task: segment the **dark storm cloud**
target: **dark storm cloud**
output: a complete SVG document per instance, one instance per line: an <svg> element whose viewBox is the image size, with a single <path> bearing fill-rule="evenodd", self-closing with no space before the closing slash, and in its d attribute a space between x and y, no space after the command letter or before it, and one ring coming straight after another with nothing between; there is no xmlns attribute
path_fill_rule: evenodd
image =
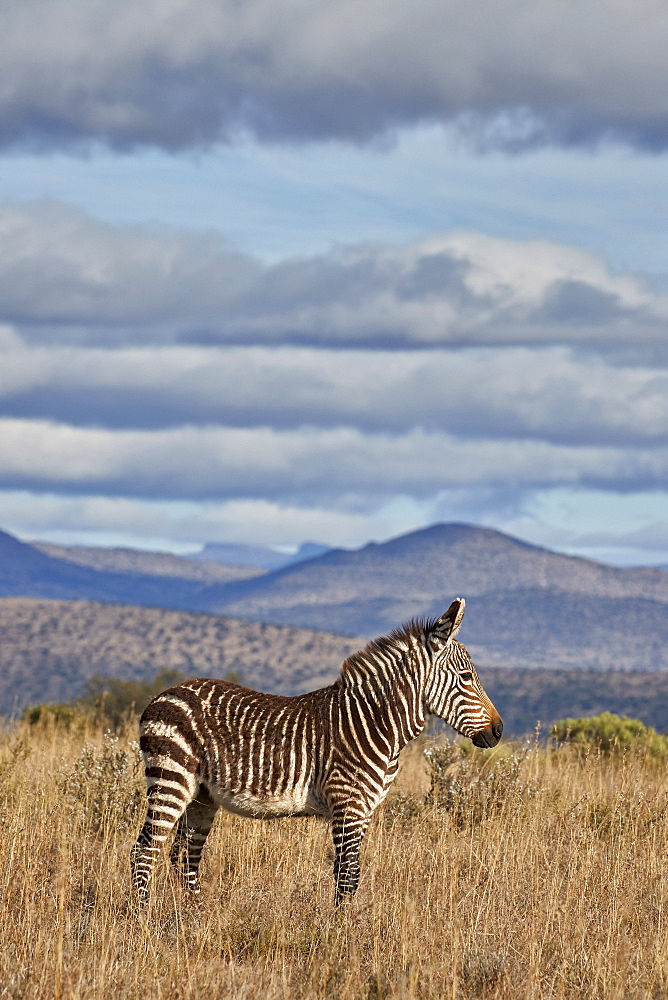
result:
<svg viewBox="0 0 668 1000"><path fill-rule="evenodd" d="M243 5L229 0L119 0L115 4L76 0L9 0L0 11L3 57L0 69L0 145L51 148L101 141L121 150L147 144L170 150L201 148L249 129L268 139L299 141L337 137L362 142L394 127L427 120L456 121L481 144L519 148L538 143L586 144L608 135L651 150L668 146L668 18L665 7L650 0L581 0L576 4L553 0L534 5L505 0L483 5L479 0L366 0L247 0Z"/></svg>

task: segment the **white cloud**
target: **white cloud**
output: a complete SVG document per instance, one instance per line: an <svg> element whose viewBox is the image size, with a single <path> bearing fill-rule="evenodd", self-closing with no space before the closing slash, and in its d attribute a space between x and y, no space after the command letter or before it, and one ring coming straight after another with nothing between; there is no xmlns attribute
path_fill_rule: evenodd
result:
<svg viewBox="0 0 668 1000"><path fill-rule="evenodd" d="M98 538L153 539L154 547L233 539L294 545L308 537L349 546L399 533L440 518L474 519L483 497L494 497L494 520L482 510L480 518L529 538L542 539L576 537L576 528L545 526L537 514L516 512L535 491L595 489L608 496L628 496L646 488L665 493L668 468L668 358L665 333L668 303L634 274L616 274L594 255L545 241L517 242L465 231L439 234L406 246L364 245L267 266L237 253L218 237L139 227L110 226L56 203L0 207L0 419L0 524L35 536L48 521L46 506L29 532L25 521L41 500L62 518L61 532L103 532ZM5 498L30 492L23 515ZM624 532L602 519L601 530L624 540ZM640 538L628 530L629 546Z"/></svg>
<svg viewBox="0 0 668 1000"><path fill-rule="evenodd" d="M539 441L462 440L447 433L414 429L400 435L365 434L353 428L277 431L271 428L186 427L156 431L110 431L7 419L0 421L0 485L6 487L178 499L250 497L294 500L354 492L387 497L398 492L420 498L446 488L501 485L521 487L587 483L620 490L665 485L668 469L668 448L570 447Z"/></svg>
<svg viewBox="0 0 668 1000"><path fill-rule="evenodd" d="M545 490L531 491L514 497L514 504L505 511L492 501L477 520L490 524L533 543L587 556L594 559L627 565L668 564L668 524L665 517L667 499L665 491L655 490L621 493L599 489L557 487Z"/></svg>
<svg viewBox="0 0 668 1000"><path fill-rule="evenodd" d="M613 345L637 352L664 347L668 299L652 292L638 275L613 275L599 258L583 251L545 241L514 242L468 232L443 233L405 246L358 245L307 258L293 258L268 267L235 252L218 237L142 227L111 226L55 202L0 207L0 320L11 321L32 341L109 344L152 342L274 344L289 343L387 348L428 347L451 344L575 343L603 348Z"/></svg>
<svg viewBox="0 0 668 1000"><path fill-rule="evenodd" d="M0 72L0 137L4 143L64 146L84 140L101 140L121 148L150 143L168 149L204 147L247 127L268 138L310 139L336 136L361 141L401 123L462 117L470 129L490 142L521 145L530 142L586 143L610 132L649 148L665 147L668 139L667 19L664 8L651 0L580 0L577 7L554 0L531 5L502 0L490 6L468 0L368 1L362 6L352 0L248 0L244 4L196 0L120 0L112 5L90 0L27 0L3 5L0 21L4 55Z"/></svg>
<svg viewBox="0 0 668 1000"><path fill-rule="evenodd" d="M418 503L405 498L395 498L358 509L350 509L345 505L300 505L257 499L247 499L218 502L174 502L94 495L75 496L0 490L0 523L4 529L26 539L48 539L64 544L122 545L158 550L194 552L205 542L241 542L264 545L297 545L306 539L324 539L332 546L353 547L362 545L371 538L382 540L420 527L432 518L433 502Z"/></svg>
<svg viewBox="0 0 668 1000"><path fill-rule="evenodd" d="M357 547L371 539L381 541L438 521L472 521L500 529L534 544L588 555L592 558L632 565L668 562L664 495L647 493L611 494L603 490L553 488L536 492L519 490L486 491L479 488L447 491L419 500L398 496L389 501L347 497L333 504L301 505L256 499L215 502L176 502L93 495L69 496L0 490L0 525L23 539L47 539L63 544L126 546L186 553L195 552L204 541L295 545L306 539L317 539L336 546ZM599 532L579 530L596 525Z"/></svg>
<svg viewBox="0 0 668 1000"><path fill-rule="evenodd" d="M668 435L668 371L635 365L614 364L561 347L519 347L386 352L290 348L216 348L165 346L118 349L30 346L7 334L0 341L0 414L48 418L57 423L125 429L172 427L184 424L287 429L308 426L324 429L345 426L368 432L404 433L411 428L444 429L467 438L533 438L560 444L660 444Z"/></svg>

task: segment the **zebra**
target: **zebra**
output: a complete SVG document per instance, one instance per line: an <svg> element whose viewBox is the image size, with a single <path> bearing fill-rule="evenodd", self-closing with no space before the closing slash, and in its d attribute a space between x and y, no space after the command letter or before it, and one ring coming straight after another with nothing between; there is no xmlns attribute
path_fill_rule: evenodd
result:
<svg viewBox="0 0 668 1000"><path fill-rule="evenodd" d="M466 648L454 638L462 622L466 602L458 597L438 619L416 619L371 643L344 661L339 677L332 685L303 695L288 697L258 692L233 683L214 679L193 679L167 689L151 701L140 718L140 746L144 756L148 801L146 818L131 855L132 881L140 905L147 903L149 881L161 848L176 827L170 859L188 889L199 893L198 871L203 847L219 806L246 817L261 818L319 815L331 821L334 849L335 906L353 897L360 880L360 847L374 810L383 801L398 770L399 751L424 729L427 712L440 717L480 748L496 746L504 729L501 718L483 689Z"/></svg>

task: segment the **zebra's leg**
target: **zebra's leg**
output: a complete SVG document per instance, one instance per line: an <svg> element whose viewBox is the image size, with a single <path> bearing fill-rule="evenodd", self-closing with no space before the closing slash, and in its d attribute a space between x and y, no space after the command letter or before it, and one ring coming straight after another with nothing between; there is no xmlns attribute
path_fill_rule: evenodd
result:
<svg viewBox="0 0 668 1000"><path fill-rule="evenodd" d="M130 858L132 881L140 905L144 906L148 899L148 887L155 863L161 849L192 799L197 786L193 775L177 774L178 781L163 778L164 772L158 777L151 774L152 768L147 768L147 781L152 782L148 789L148 807L145 820L136 842L132 849Z"/></svg>
<svg viewBox="0 0 668 1000"><path fill-rule="evenodd" d="M176 834L170 854L170 861L179 872L186 887L196 894L200 892L198 873L203 847L209 833L218 808L204 786L200 785L196 797L188 806L178 822Z"/></svg>
<svg viewBox="0 0 668 1000"><path fill-rule="evenodd" d="M355 808L350 805L346 808L334 809L332 819L332 831L335 853L334 875L336 891L335 903L337 907L346 900L351 900L358 887L360 876L360 866L359 861L361 845L369 823L370 817L365 810Z"/></svg>

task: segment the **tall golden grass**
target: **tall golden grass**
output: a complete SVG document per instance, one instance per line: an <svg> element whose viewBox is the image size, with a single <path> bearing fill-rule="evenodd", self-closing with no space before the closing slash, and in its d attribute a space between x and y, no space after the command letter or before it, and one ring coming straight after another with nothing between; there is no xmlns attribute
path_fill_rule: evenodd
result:
<svg viewBox="0 0 668 1000"><path fill-rule="evenodd" d="M586 758L569 750L511 749L441 762L440 785L429 799L396 796L377 812L365 841L361 888L352 904L335 913L329 826L317 820L252 821L224 814L218 817L202 864L203 899L189 900L164 862L158 868L149 909L136 913L128 879L128 853L142 820L141 775L128 739L18 726L0 738L0 998L211 1000L218 997L278 1000L412 998L443 1000L578 998L609 1000L658 1000L668 996L668 914L666 894L666 813L668 794L665 766L639 754L611 759L592 753Z"/></svg>

